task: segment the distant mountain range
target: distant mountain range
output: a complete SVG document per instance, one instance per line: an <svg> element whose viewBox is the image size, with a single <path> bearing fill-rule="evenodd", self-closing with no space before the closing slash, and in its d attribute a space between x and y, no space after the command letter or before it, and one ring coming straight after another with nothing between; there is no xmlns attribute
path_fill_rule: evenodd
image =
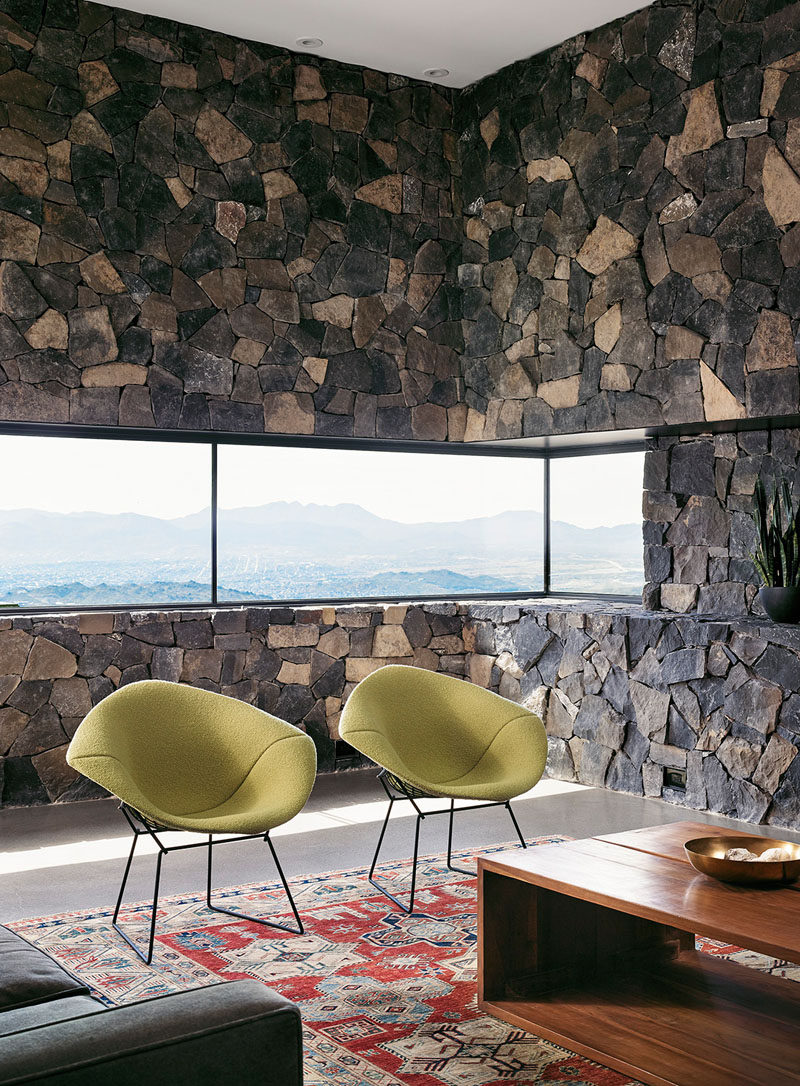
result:
<svg viewBox="0 0 800 1086"><path fill-rule="evenodd" d="M218 532L220 554L255 551L275 557L328 563L341 557L404 555L417 566L432 554L492 554L498 557L535 556L542 553L543 514L531 511L511 511L496 515L457 521L408 524L381 518L354 504L325 505L277 502L259 506L219 511ZM65 514L22 509L0 512L0 560L31 563L68 561L76 556L93 561L203 559L208 553L210 529L209 509L173 520L135 514L71 513ZM551 525L553 551L562 554L641 560L642 542L640 523L587 529L556 520Z"/></svg>
<svg viewBox="0 0 800 1086"><path fill-rule="evenodd" d="M391 598L526 591L542 587L543 517L537 512L517 511L454 522L403 523L376 516L354 504L324 505L278 502L256 507L220 510L218 528L218 599L232 602L262 599ZM0 512L0 605L41 606L107 605L204 602L210 597L210 511L169 519L131 514L74 513L62 514L24 509ZM561 590L637 593L642 583L642 537L640 524L584 529L562 522L552 523L553 568Z"/></svg>

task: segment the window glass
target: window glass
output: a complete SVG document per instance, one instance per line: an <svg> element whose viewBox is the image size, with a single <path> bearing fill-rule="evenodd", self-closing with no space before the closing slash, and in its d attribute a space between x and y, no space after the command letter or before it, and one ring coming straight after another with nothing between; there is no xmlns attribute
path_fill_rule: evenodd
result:
<svg viewBox="0 0 800 1086"><path fill-rule="evenodd" d="M643 451L553 458L550 464L551 545L551 591L631 595L640 594L644 584L642 523Z"/></svg>
<svg viewBox="0 0 800 1086"><path fill-rule="evenodd" d="M25 607L134 604L211 601L210 445L6 435L0 434L2 482L0 489L0 605Z"/></svg>
<svg viewBox="0 0 800 1086"><path fill-rule="evenodd" d="M250 595L254 598L285 600L388 597L534 591L542 589L543 461L519 458L404 452L220 445L218 452L218 597L222 601Z"/></svg>

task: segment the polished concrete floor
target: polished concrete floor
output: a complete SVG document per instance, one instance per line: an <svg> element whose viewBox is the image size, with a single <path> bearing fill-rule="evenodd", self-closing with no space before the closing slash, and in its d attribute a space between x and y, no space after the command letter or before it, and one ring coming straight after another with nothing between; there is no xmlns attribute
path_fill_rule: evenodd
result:
<svg viewBox="0 0 800 1086"><path fill-rule="evenodd" d="M113 799L0 811L0 921L113 905L129 846L129 830ZM294 821L274 832L273 839L287 876L359 867L369 864L386 804L373 769L320 776L305 810ZM699 814L664 802L546 780L514 804L524 836L560 834L578 838L689 819L754 830L758 828L716 816ZM257 841L228 845L215 850L215 883L220 886L274 879L274 869L264 844ZM514 840L513 828L503 808L465 811L456 820L455 847L483 847ZM205 854L199 849L169 854L164 863L162 893L195 892L203 886ZM398 858L411 854L413 829L410 804L397 804L383 847L382 858ZM145 855L134 865L126 900L146 900L152 892L153 857ZM441 816L423 821L420 844L421 854L442 852L446 847L447 819ZM763 827L765 833L800 841L800 835Z"/></svg>

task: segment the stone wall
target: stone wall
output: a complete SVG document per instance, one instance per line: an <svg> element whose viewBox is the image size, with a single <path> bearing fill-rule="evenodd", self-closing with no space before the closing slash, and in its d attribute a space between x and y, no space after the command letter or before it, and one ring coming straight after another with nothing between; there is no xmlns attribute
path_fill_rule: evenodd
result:
<svg viewBox="0 0 800 1086"><path fill-rule="evenodd" d="M456 98L466 231L461 276L466 347L463 368L467 405L486 416L470 427L470 435L496 438L796 413L800 391L795 343L800 310L800 4L755 0L666 0L486 78Z"/></svg>
<svg viewBox="0 0 800 1086"><path fill-rule="evenodd" d="M800 638L797 628L745 618L723 622L695 617L676 617L616 608L547 605L517 608L471 607L469 633L493 653L493 676L509 675L520 684L520 697L544 716L549 736L551 776L665 800L746 820L796 828L800 825ZM686 790L665 786L664 772L668 767L686 771Z"/></svg>
<svg viewBox="0 0 800 1086"><path fill-rule="evenodd" d="M552 777L654 797L747 820L797 827L800 813L800 632L747 617L725 621L638 611L621 606L550 603L531 605L439 604L311 609L249 608L201 611L0 619L0 747L4 806L90 798L98 790L73 772L63 760L68 741L88 709L120 685L151 677L179 681L238 697L297 724L315 738L320 770L332 770L339 713L354 684L385 663L404 663L457 675L532 707L546 722L550 749L548 771ZM686 770L686 790L665 785L665 768Z"/></svg>
<svg viewBox="0 0 800 1086"><path fill-rule="evenodd" d="M761 582L749 557L757 543L751 513L756 480L761 476L770 490L777 475L788 477L796 494L800 492L800 430L776 429L653 439L645 456L644 507L645 606L675 612L699 611L704 614L728 617L752 612L765 614L756 596Z"/></svg>
<svg viewBox="0 0 800 1086"><path fill-rule="evenodd" d="M226 37L185 25L73 0L54 5L0 1L0 419L455 440L599 430L796 412L800 396L794 339L800 318L800 120L800 4L767 0L659 1L635 15L513 66L461 92Z"/></svg>
<svg viewBox="0 0 800 1086"><path fill-rule="evenodd" d="M460 312L454 287L462 227L453 207L456 159L449 90L99 5L68 0L58 3L0 2L0 419L348 436L462 439L466 416L459 385Z"/></svg>
<svg viewBox="0 0 800 1086"><path fill-rule="evenodd" d="M294 609L261 607L200 611L100 613L49 618L0 618L0 805L22 805L88 798L98 790L65 765L67 743L89 709L121 685L150 678L186 683L244 700L305 729L315 740L320 771L333 769L338 720L343 700L356 683L384 663L403 663L459 675L470 669L488 684L491 675L465 655L461 611L455 603L416 605Z"/></svg>

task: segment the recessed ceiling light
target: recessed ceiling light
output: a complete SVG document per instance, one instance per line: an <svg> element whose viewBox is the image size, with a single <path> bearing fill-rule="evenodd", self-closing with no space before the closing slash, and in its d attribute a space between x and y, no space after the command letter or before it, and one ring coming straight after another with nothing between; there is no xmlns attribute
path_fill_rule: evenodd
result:
<svg viewBox="0 0 800 1086"><path fill-rule="evenodd" d="M316 48L324 44L323 40L317 37L302 37L297 39L296 40L296 44L301 47L306 48Z"/></svg>
<svg viewBox="0 0 800 1086"><path fill-rule="evenodd" d="M424 70L423 75L432 78L442 78L447 76L450 74L450 70L446 68L431 68Z"/></svg>

